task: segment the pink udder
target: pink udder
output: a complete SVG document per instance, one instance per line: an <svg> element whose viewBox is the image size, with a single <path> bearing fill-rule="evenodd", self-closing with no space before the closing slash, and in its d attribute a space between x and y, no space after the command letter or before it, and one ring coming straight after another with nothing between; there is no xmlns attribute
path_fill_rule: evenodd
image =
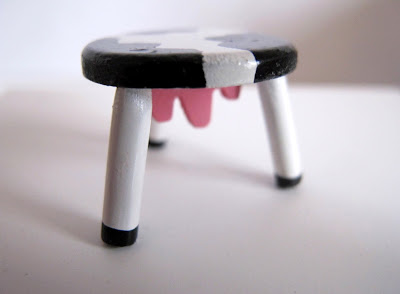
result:
<svg viewBox="0 0 400 294"><path fill-rule="evenodd" d="M221 88L222 95L226 98L229 99L237 99L239 97L240 91L240 86L236 86L232 87L229 87Z"/></svg>
<svg viewBox="0 0 400 294"><path fill-rule="evenodd" d="M152 89L152 95L153 109L152 114L154 119L160 122L169 121L172 117L174 99L178 97L180 100L185 113L190 123L196 127L205 127L210 121L211 116L212 94L214 90L213 88L202 88L198 89ZM237 99L239 96L240 86L231 87L221 88L222 95L228 99Z"/></svg>

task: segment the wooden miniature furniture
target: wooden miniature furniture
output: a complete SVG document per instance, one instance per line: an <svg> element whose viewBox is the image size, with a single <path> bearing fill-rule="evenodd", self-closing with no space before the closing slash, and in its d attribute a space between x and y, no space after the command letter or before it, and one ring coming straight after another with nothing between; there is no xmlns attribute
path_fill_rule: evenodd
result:
<svg viewBox="0 0 400 294"><path fill-rule="evenodd" d="M190 122L196 126L205 126L209 120L211 108L211 97L213 89L221 87L224 96L232 99L238 97L240 85L257 83L268 130L277 183L278 187L290 187L299 183L302 175L297 141L288 96L286 75L295 69L297 60L297 52L289 42L273 37L256 34L247 34L222 31L162 31L158 32L134 33L97 40L87 45L82 52L83 76L96 83L117 87L113 108L108 155L102 228L102 238L105 243L117 246L132 245L137 239L142 190L151 121L164 121L170 119L172 114L172 100L179 97Z"/></svg>

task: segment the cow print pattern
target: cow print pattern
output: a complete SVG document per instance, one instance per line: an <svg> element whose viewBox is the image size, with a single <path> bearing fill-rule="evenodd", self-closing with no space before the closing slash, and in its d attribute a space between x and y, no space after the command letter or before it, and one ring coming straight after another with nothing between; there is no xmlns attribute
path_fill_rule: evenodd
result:
<svg viewBox="0 0 400 294"><path fill-rule="evenodd" d="M178 31L161 31L129 34L97 40L87 45L82 53L82 61L83 73L88 79L98 83L117 87L140 88L214 88L227 87L259 82L265 80L279 77L287 74L294 70L297 60L297 53L295 49L289 42L273 37L256 34L241 34L223 31L195 31L182 30Z"/></svg>

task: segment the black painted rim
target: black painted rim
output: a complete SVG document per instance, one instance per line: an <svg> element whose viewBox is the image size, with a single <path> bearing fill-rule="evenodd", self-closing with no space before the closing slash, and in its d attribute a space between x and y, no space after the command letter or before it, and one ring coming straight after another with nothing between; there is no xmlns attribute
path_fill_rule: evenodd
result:
<svg viewBox="0 0 400 294"><path fill-rule="evenodd" d="M302 178L302 175L299 176L295 178L285 178L278 175L275 175L277 186L280 188L289 188L293 187L297 185L301 182Z"/></svg>
<svg viewBox="0 0 400 294"><path fill-rule="evenodd" d="M136 240L138 235L138 227L132 230L128 231L120 230L109 227L102 223L101 236L102 240L107 244L113 246L121 247L125 246L129 246L135 243Z"/></svg>
<svg viewBox="0 0 400 294"><path fill-rule="evenodd" d="M82 52L82 65L83 75L88 79L97 83L110 86L132 88L148 88L152 89L163 88L205 88L207 84L203 67L203 56L201 51L195 50L171 49L170 53L161 48L157 50L163 53L154 53L150 52L140 54L130 51L130 44L119 44L116 38L105 38L89 43ZM224 36L220 37L222 47L235 48L249 51L253 54L258 64L253 83L256 83L286 75L295 69L297 62L297 51L289 42L273 37L250 34ZM261 41L266 41L265 45L257 47L256 43L246 46L242 44L236 45L227 41L223 41L224 37L240 38L247 37L251 40L251 36L259 36ZM280 43L269 46L268 39L278 39ZM232 81L232 84L223 86L240 86L237 81Z"/></svg>
<svg viewBox="0 0 400 294"><path fill-rule="evenodd" d="M165 146L166 142L167 141L159 141L151 140L150 138L149 143L149 147L152 148L156 149L163 148Z"/></svg>

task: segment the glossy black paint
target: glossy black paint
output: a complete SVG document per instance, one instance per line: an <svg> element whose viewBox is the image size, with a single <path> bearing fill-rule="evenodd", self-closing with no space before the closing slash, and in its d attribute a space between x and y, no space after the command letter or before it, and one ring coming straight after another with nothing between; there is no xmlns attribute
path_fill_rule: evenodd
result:
<svg viewBox="0 0 400 294"><path fill-rule="evenodd" d="M158 149L160 149L164 147L166 143L166 141L156 141L149 139L149 148Z"/></svg>
<svg viewBox="0 0 400 294"><path fill-rule="evenodd" d="M128 246L134 244L137 238L138 234L138 227L130 231L124 231L115 229L107 226L102 223L101 236L102 240L107 244L114 246L120 246L118 247Z"/></svg>
<svg viewBox="0 0 400 294"><path fill-rule="evenodd" d="M284 178L277 175L275 176L276 180L276 183L279 188L288 188L293 187L300 183L302 179L302 175L298 176L298 177L290 179L288 178Z"/></svg>
<svg viewBox="0 0 400 294"><path fill-rule="evenodd" d="M94 82L111 86L133 88L203 88L207 86L203 69L203 57L201 51L195 49L163 49L161 43L141 43L119 44L117 38L106 38L92 42L85 47L82 53L82 66L84 76ZM256 34L236 34L206 39L222 42L218 46L247 50L253 54L258 64L255 76L254 82L258 82L279 77L287 74L295 69L297 61L297 51L289 42L273 37ZM145 32L144 34L153 34L156 42L158 32Z"/></svg>
<svg viewBox="0 0 400 294"><path fill-rule="evenodd" d="M158 44L118 44L117 39L110 38L95 41L86 46L82 53L82 63L83 73L85 77L94 82L111 86L131 88L204 88L206 85L202 64L202 56L200 51L179 49L170 50L157 48Z"/></svg>

